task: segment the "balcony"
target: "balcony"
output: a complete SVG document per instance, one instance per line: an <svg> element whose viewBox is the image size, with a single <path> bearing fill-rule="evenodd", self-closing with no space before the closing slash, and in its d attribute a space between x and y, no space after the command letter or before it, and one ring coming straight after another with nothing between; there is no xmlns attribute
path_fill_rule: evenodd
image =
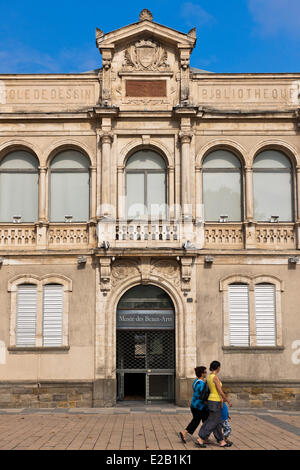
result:
<svg viewBox="0 0 300 470"><path fill-rule="evenodd" d="M295 249L300 247L297 244L297 234L298 228L296 224L292 223L285 223L277 222L275 223L254 223L250 224L244 223L205 223L204 248L209 249L249 249L278 250Z"/></svg>
<svg viewBox="0 0 300 470"><path fill-rule="evenodd" d="M75 223L34 223L30 224L24 223L17 224L9 223L0 223L0 250L33 250L46 249L50 250L79 249L95 248L96 244L96 226L92 223Z"/></svg>
<svg viewBox="0 0 300 470"><path fill-rule="evenodd" d="M101 220L98 225L98 246L101 247L104 241L109 242L111 248L182 248L183 243L188 240L193 247L197 248L201 248L200 238L201 232L197 230L197 226L192 221L183 223L175 220L171 221L129 221L131 222L123 221L110 222Z"/></svg>
<svg viewBox="0 0 300 470"><path fill-rule="evenodd" d="M213 223L197 224L193 221L183 223L177 220L165 221L106 221L100 220L97 225L93 222L83 223L70 222L66 223L0 223L0 251L9 250L13 251L52 250L75 250L101 248L104 242L108 242L110 247L123 249L128 248L164 248L181 249L184 243L190 241L190 246L197 249L216 250L239 250L248 249L271 250L291 250L300 249L300 229L299 224L278 222L274 223Z"/></svg>

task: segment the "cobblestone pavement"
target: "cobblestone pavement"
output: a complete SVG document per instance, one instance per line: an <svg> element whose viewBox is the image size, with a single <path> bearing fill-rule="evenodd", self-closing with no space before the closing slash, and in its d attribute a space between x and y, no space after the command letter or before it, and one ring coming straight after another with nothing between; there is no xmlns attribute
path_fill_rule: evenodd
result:
<svg viewBox="0 0 300 470"><path fill-rule="evenodd" d="M178 432L186 427L191 417L189 410L175 407L153 407L119 407L108 409L81 409L29 410L25 409L15 410L0 410L0 450L79 450L176 450L183 451L196 450L195 443L197 433L187 439L187 443L183 444L178 436ZM263 410L258 411L250 410L232 410L231 414L232 418L231 423L233 431L231 439L235 444L229 450L243 449L248 450L300 450L300 412L279 412ZM205 450L221 450L211 436L211 442ZM198 452L204 451L198 448Z"/></svg>

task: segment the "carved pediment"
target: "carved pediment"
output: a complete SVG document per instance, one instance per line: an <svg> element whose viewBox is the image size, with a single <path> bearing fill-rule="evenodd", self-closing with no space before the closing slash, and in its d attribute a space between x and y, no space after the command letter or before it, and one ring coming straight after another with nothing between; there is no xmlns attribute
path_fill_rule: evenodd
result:
<svg viewBox="0 0 300 470"><path fill-rule="evenodd" d="M151 40L143 40L143 39L130 45L124 52L124 60L122 70L125 71L169 71L170 67L168 63L168 58L167 51L158 43Z"/></svg>

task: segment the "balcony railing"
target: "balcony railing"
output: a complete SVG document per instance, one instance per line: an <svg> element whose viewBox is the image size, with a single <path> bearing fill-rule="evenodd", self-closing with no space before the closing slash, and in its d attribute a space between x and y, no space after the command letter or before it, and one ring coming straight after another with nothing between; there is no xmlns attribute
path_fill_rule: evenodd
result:
<svg viewBox="0 0 300 470"><path fill-rule="evenodd" d="M263 250L287 250L300 249L300 227L293 223L255 223L251 224L241 223L213 223L197 224L191 221L183 223L177 220L152 222L144 221L119 221L115 222L109 221L100 221L97 226L93 223L62 223L36 224L22 223L18 224L10 223L0 223L0 250L35 250L44 249L53 250L101 248L105 241L112 248L182 248L184 243L189 242L189 246L197 249L228 250L256 249Z"/></svg>
<svg viewBox="0 0 300 470"><path fill-rule="evenodd" d="M93 248L97 245L96 234L96 228L95 224L83 223L72 223L28 224L23 223L19 224L0 223L0 250L5 250L9 249L13 250L36 249L79 249Z"/></svg>

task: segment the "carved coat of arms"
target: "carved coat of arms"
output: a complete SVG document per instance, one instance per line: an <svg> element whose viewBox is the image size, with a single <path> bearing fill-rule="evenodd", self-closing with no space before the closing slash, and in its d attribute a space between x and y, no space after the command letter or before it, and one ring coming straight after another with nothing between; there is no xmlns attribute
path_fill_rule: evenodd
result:
<svg viewBox="0 0 300 470"><path fill-rule="evenodd" d="M169 65L167 61L167 51L163 49L160 45L150 40L140 40L125 50L125 59L123 65L123 70L132 71L161 71L169 69Z"/></svg>

